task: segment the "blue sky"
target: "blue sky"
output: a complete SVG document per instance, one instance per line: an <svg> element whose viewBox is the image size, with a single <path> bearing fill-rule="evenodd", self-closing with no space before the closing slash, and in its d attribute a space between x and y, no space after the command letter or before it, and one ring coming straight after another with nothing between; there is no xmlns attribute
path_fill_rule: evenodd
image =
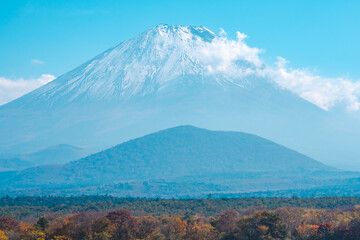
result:
<svg viewBox="0 0 360 240"><path fill-rule="evenodd" d="M358 58L360 54L360 30L359 1L294 1L290 0L264 1L199 0L163 1L159 0L143 1L115 1L107 0L97 1L89 0L85 1L67 0L58 1L40 0L26 1L0 0L0 77L10 80L40 79L36 81L45 81L39 76L46 74L58 76L74 68L110 47L119 43L161 23L176 25L203 25L217 33L221 27L234 39L237 30L249 36L246 41L249 46L264 49L263 58L273 63L278 55L290 61L290 66L296 68L308 68L324 77L343 77L355 80L360 80L360 70Z"/></svg>
<svg viewBox="0 0 360 240"><path fill-rule="evenodd" d="M270 58L282 56L288 59L293 66L315 68L324 75L349 76L358 79L360 72L358 57L360 53L360 16L358 10L360 6L360 1L226 1L197 0L165 1L154 0L150 1L78 1L74 0L50 1L28 1L2 0L0 4L0 50L2 57L0 61L0 76L11 78L22 77L27 78L46 73L58 76L112 46L160 23L187 25L203 25L217 32L221 27L232 36L237 30L249 35L248 44L266 50L266 56ZM33 59L41 60L46 64L31 64Z"/></svg>

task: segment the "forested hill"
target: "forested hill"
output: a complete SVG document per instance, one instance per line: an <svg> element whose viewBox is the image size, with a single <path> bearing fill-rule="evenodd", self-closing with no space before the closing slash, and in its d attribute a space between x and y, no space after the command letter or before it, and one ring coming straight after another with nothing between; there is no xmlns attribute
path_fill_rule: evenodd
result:
<svg viewBox="0 0 360 240"><path fill-rule="evenodd" d="M240 132L230 132L212 131L191 126L181 126L157 132L119 145L99 153L65 165L61 174L78 182L97 182L141 179L145 180L175 177L194 176L194 177L211 176L218 174L231 174L243 172L255 172L300 171L335 170L306 156L258 136Z"/></svg>
<svg viewBox="0 0 360 240"><path fill-rule="evenodd" d="M300 194L292 194L305 197L313 195L304 194L303 189L324 189L322 196L326 195L333 186L342 184L345 179L360 177L360 173L342 171L325 165L307 156L271 141L258 136L242 132L220 131L215 131L189 126L179 126L150 134L118 145L87 157L62 165L49 165L32 167L18 172L2 173L0 181L0 194L16 196L23 195L88 195L107 194L122 197L141 197L180 198L205 197L210 193L220 197L235 194L250 196L246 193L271 192L270 195L253 195L256 196L283 196L278 194L272 194L274 191L301 190ZM343 192L337 191L337 196L344 196ZM357 194L346 194L346 196L357 196Z"/></svg>

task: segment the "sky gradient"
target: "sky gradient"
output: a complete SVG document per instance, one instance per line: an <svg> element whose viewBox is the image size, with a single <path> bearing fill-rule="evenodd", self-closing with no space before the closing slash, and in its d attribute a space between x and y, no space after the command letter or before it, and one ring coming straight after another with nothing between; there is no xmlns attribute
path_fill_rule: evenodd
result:
<svg viewBox="0 0 360 240"><path fill-rule="evenodd" d="M248 45L264 49L269 57L282 56L290 60L294 66L316 68L323 74L358 78L360 74L357 58L360 54L360 33L358 29L360 22L359 8L360 2L356 1L231 1L201 1L155 1L67 1L32 1L2 0L0 4L0 51L3 56L0 60L0 76L12 78L25 77L23 78L38 77L42 74L47 73L58 76L114 45L119 43L161 23L181 25L203 25L216 32L221 28L234 36L237 30L249 36Z"/></svg>
<svg viewBox="0 0 360 240"><path fill-rule="evenodd" d="M18 86L18 81L30 82L33 87L48 81L50 75L59 76L76 67L100 53L117 44L159 24L205 26L217 33L223 28L230 38L236 38L236 30L250 36L245 40L249 46L263 49L262 57L264 61L275 62L278 55L289 60L288 66L295 68L306 68L323 77L337 78L341 77L356 81L360 79L360 70L357 58L360 54L360 33L357 28L360 24L360 16L357 11L360 7L360 1L291 1L287 0L271 1L216 1L212 0L182 1L159 0L145 1L117 1L113 0L95 1L71 1L67 0L57 1L33 0L34 1L2 0L0 4L0 50L2 57L0 61L0 84L10 84L14 80Z"/></svg>

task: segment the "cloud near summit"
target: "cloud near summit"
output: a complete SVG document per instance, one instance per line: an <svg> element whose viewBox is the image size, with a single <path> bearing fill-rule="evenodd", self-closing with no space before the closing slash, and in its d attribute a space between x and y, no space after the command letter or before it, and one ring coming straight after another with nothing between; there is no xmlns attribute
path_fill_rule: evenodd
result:
<svg viewBox="0 0 360 240"><path fill-rule="evenodd" d="M226 37L226 33L222 30L220 36L215 38L210 42L206 42L199 47L197 56L204 65L210 74L218 74L227 75L233 77L245 77L250 74L254 72L254 67L256 68L260 67L263 63L260 59L259 55L262 51L261 49L249 47L244 41L247 36L237 31L237 40L231 40ZM252 64L245 68L241 67L237 64L239 60L244 61Z"/></svg>
<svg viewBox="0 0 360 240"><path fill-rule="evenodd" d="M266 78L284 88L325 110L329 110L338 104L344 104L349 111L357 111L360 107L360 81L355 82L350 79L338 78L326 78L316 74L305 68L292 69L287 67L287 60L279 56L277 61L271 64L266 63L262 60L260 55L264 50L248 46L245 42L246 35L237 31L237 40L228 39L225 32L221 29L221 33L211 42L203 44L199 51L202 60L209 74L217 74L219 73L227 75L233 78L246 77L253 74ZM245 62L249 64L236 64L240 62Z"/></svg>
<svg viewBox="0 0 360 240"><path fill-rule="evenodd" d="M232 39L228 38L226 33L222 28L220 34L216 36L210 41L195 40L191 48L186 47L197 60L204 70L206 74L219 76L221 78L227 78L237 84L237 80L245 79L251 76L263 77L276 84L280 87L288 90L298 95L308 101L325 110L329 110L336 105L344 105L348 111L356 111L360 109L360 81L352 81L351 79L337 78L328 78L320 76L305 68L292 69L287 66L287 60L281 57L272 63L266 63L261 59L261 54L264 50L247 45L245 41L247 36L241 32L237 32L237 39ZM21 96L55 79L55 77L49 74L44 74L40 77L35 79L9 79L0 77L0 105L4 104ZM162 41L170 41L167 39L162 39Z"/></svg>

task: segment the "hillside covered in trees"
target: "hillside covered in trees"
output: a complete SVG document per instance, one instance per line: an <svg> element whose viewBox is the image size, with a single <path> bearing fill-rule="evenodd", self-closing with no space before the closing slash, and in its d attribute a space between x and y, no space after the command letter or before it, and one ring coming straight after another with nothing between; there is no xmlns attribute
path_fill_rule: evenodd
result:
<svg viewBox="0 0 360 240"><path fill-rule="evenodd" d="M0 196L7 194L12 196L81 195L112 195L120 197L175 198L204 198L210 193L222 198L232 194L241 194L233 197L258 196L257 192L266 192L265 197L271 196L276 197L281 196L281 191L290 191L290 196L299 196L303 197L332 195L337 196L359 196L359 182L360 172L343 171L323 164L307 156L264 138L243 132L223 131L214 131L195 127L189 125L170 128L140 137L120 144L92 155L61 165L51 165L35 166L19 171L0 172ZM348 186L345 188L338 189L338 186Z"/></svg>

